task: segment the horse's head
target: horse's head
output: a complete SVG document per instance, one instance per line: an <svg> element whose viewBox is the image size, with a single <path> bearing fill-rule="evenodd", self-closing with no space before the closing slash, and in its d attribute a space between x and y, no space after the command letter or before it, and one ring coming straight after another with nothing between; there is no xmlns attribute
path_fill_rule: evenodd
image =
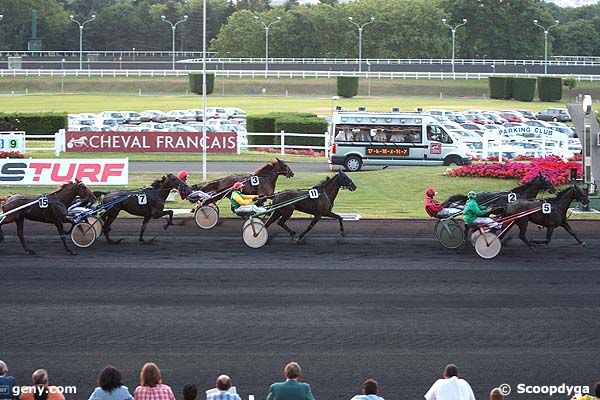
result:
<svg viewBox="0 0 600 400"><path fill-rule="evenodd" d="M338 176L340 187L344 189L349 189L347 190L353 191L357 189L356 185L354 183L351 178L340 169L338 173Z"/></svg>
<svg viewBox="0 0 600 400"><path fill-rule="evenodd" d="M74 188L74 192L75 196L81 197L87 201L91 204L95 203L97 199L96 197L90 189L82 182L76 179L74 183L73 182Z"/></svg>
<svg viewBox="0 0 600 400"><path fill-rule="evenodd" d="M550 193L554 193L556 192L556 188L547 176L542 174L540 171L533 180L533 184L538 186L541 190L546 191Z"/></svg>
<svg viewBox="0 0 600 400"><path fill-rule="evenodd" d="M174 189L178 189L178 190L186 186L187 184L176 176L176 175L168 173L163 179L161 186L162 189L167 189L169 190Z"/></svg>
<svg viewBox="0 0 600 400"><path fill-rule="evenodd" d="M292 178L294 175L293 171L290 168L285 162L285 161L281 160L278 158L276 158L276 162L273 166L273 168L272 172L273 172L279 175L284 175L288 178Z"/></svg>
<svg viewBox="0 0 600 400"><path fill-rule="evenodd" d="M574 193L574 199L579 202L580 202L583 207L586 208L589 206L589 199L588 192L582 188L578 187L579 186L575 186L573 187Z"/></svg>

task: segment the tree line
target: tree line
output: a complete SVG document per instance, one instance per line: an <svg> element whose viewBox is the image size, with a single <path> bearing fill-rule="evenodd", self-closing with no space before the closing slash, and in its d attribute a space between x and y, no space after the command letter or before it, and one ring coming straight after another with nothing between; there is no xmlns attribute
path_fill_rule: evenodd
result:
<svg viewBox="0 0 600 400"><path fill-rule="evenodd" d="M558 19L561 23L549 33L549 55L600 55L600 4L566 9L540 0L355 0L342 4L335 0L320 0L319 4L302 5L296 0L288 0L282 5L273 6L269 0L207 0L207 39L211 50L223 57L262 57L265 53L265 27L255 19L269 24L281 18L270 26L269 47L271 57L321 57L354 58L358 57L358 29L347 17L362 25L372 17L376 20L363 29L363 58L451 58L451 31L440 21L444 17L452 27L466 19L468 23L456 30L456 58L473 58L540 59L544 53L544 31L532 23L535 18L546 28ZM31 35L31 11L36 9L38 17L38 37L43 40L44 50L77 50L79 46L79 27L68 19L70 15L81 22L95 14L97 19L84 27L84 50L171 50L171 26L161 20L161 16L174 23L188 14L188 20L176 28L176 49L180 51L200 51L202 44L202 0L3 0L0 4L0 13L5 17L0 23L0 50L25 50Z"/></svg>

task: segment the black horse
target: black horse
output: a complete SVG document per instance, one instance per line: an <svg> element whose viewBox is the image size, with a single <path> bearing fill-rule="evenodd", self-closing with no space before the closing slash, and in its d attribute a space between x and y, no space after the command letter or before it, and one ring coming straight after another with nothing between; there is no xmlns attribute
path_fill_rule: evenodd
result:
<svg viewBox="0 0 600 400"><path fill-rule="evenodd" d="M518 219L516 223L519 229L519 237L525 244L531 248L536 244L549 244L555 227L563 227L580 245L585 246L584 242L578 238L576 234L568 223L566 214L571 204L574 200L581 202L584 206L590 203L587 193L579 187L572 186L562 191L554 198L541 201L532 201L522 200L508 205L506 211L507 216L517 214L524 211L542 207L544 203L549 204L547 214L540 211L531 214ZM528 240L526 236L527 228L530 221L533 223L547 228L546 240Z"/></svg>
<svg viewBox="0 0 600 400"><path fill-rule="evenodd" d="M95 202L96 198L86 185L80 181L76 180L77 181L64 183L56 190L45 196L33 196L16 194L8 197L1 203L1 209L3 213L8 214L1 224L6 224L14 222L17 224L17 235L26 253L32 255L36 253L27 246L24 237L24 219L40 222L54 224L57 229L66 251L72 255L77 254L67 246L63 224L69 222L67 218L67 207L71 205L77 196L82 198L91 203ZM10 212L26 204L38 201L35 204L17 211Z"/></svg>
<svg viewBox="0 0 600 400"><path fill-rule="evenodd" d="M285 223L292 215L295 210L314 216L312 220L306 229L298 238L298 243L302 243L307 234L322 217L329 217L337 219L339 222L341 235L345 236L342 216L332 212L333 205L340 189L344 188L352 191L356 190L356 186L349 176L340 170L333 178L328 177L317 185L310 188L318 190L318 198L308 198L281 208L275 210L266 223L266 228L275 222L289 233L292 238L295 238L296 232L289 228ZM307 194L307 190L287 190L276 194L272 201L272 206L303 196Z"/></svg>
<svg viewBox="0 0 600 400"><path fill-rule="evenodd" d="M282 175L288 178L294 177L294 173L284 161L277 158L276 161L269 162L258 169L252 174L236 174L217 179L204 184L191 185L192 190L200 190L207 193L219 193L204 204L206 204L220 200L228 194L228 190L237 182L243 182L244 186L241 190L244 194L265 196L266 195L272 195L275 191L276 184L278 177ZM256 177L254 182L252 176Z"/></svg>
<svg viewBox="0 0 600 400"><path fill-rule="evenodd" d="M554 193L556 189L550 180L545 176L540 173L524 184L517 187L509 191L495 192L483 192L477 193L476 200L478 204L492 207L505 206L509 203L509 194L513 192L516 196L516 199L535 199L538 194L543 191L547 191L550 193ZM453 204L465 204L467 200L467 196L459 194L450 197L442 203L447 207ZM496 208L494 211L498 211Z"/></svg>
<svg viewBox="0 0 600 400"><path fill-rule="evenodd" d="M108 242L112 244L119 243L122 239L115 241L110 238L111 225L117 217L121 210L128 212L130 214L144 217L139 237L139 241L145 243L152 243L156 238L154 238L147 242L143 238L146 227L150 219L156 219L168 215L168 221L164 227L165 231L169 226L173 224L173 211L169 210L165 211L164 207L167 197L172 189L180 189L186 184L173 174L168 174L160 179L156 180L147 188L135 191L127 190L122 190L112 191L106 194L100 199L104 205L121 197L129 195L130 197L110 208L103 217L103 232Z"/></svg>

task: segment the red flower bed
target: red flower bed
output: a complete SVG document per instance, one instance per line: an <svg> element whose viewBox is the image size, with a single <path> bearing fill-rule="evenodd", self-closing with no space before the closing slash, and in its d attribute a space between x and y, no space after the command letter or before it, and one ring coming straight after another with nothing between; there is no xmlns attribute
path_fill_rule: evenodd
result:
<svg viewBox="0 0 600 400"><path fill-rule="evenodd" d="M324 151L316 151L312 149L286 149L285 152L287 154L305 155L314 156L319 156L324 157L325 155ZM257 151L260 151L272 153L278 153L282 150L278 149L270 148L256 148Z"/></svg>
<svg viewBox="0 0 600 400"><path fill-rule="evenodd" d="M5 152L7 151L3 151L1 152L0 153L0 159L3 158L24 158L25 156L21 152L17 151L13 151Z"/></svg>
<svg viewBox="0 0 600 400"><path fill-rule="evenodd" d="M528 163L522 162L514 162L510 161L502 164L497 163L462 166L448 172L448 176L457 177L490 177L502 179L518 179L520 183L524 183L535 177L539 172L546 176L555 185L562 185L570 182L570 174L572 168L576 168L578 176L581 176L582 171L581 164L576 162L566 162L557 157L550 156L546 158L537 158Z"/></svg>

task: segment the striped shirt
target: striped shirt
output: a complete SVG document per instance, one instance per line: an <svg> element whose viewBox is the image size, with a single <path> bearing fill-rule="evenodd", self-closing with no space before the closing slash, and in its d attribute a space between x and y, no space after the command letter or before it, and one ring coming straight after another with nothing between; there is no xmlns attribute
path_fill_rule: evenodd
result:
<svg viewBox="0 0 600 400"><path fill-rule="evenodd" d="M159 384L154 387L146 386L139 386L135 389L134 394L135 400L175 400L175 397L170 387L163 384Z"/></svg>

